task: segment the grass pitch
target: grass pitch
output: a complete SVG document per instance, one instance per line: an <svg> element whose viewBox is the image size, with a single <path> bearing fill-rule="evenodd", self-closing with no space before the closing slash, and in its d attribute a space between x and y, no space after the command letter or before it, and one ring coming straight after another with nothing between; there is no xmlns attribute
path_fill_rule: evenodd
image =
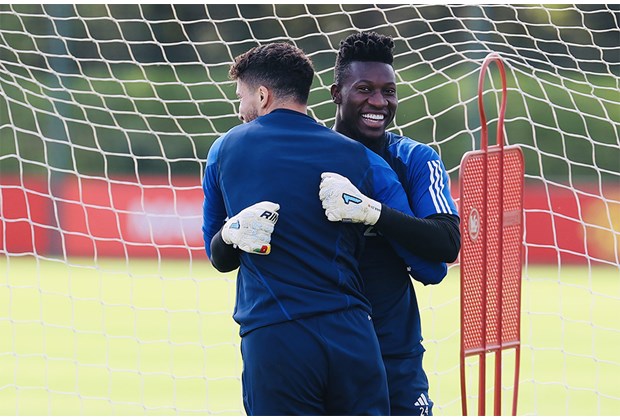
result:
<svg viewBox="0 0 620 420"><path fill-rule="evenodd" d="M243 415L240 378L241 370L238 330L231 317L235 293L235 274L219 274L205 261L155 260L73 260L69 263L53 259L2 256L0 264L0 415ZM616 267L526 267L523 274L521 356L518 415L612 415L620 413L620 270ZM461 415L459 356L459 274L454 267L440 286L416 286L422 317L426 348L425 365L430 382L435 415ZM503 413L510 413L515 351L507 350L503 358ZM476 414L478 357L467 359L468 414ZM487 414L492 413L493 356L487 360Z"/></svg>

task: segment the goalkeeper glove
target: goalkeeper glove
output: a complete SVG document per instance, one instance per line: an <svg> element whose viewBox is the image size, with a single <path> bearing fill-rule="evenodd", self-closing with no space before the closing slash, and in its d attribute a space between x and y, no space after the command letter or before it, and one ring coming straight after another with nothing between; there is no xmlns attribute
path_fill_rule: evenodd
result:
<svg viewBox="0 0 620 420"><path fill-rule="evenodd" d="M270 253L271 247L270 243L273 230L279 216L277 212L280 208L279 204L266 201L262 201L246 208L234 216L229 218L224 225L221 232L221 237L226 244L234 246L248 253L266 255Z"/></svg>
<svg viewBox="0 0 620 420"><path fill-rule="evenodd" d="M363 223L367 225L374 225L379 219L381 212L381 203L363 195L347 178L335 173L325 172L321 174L322 180L320 184L319 197L322 202L322 206L329 221L338 221L354 223Z"/></svg>

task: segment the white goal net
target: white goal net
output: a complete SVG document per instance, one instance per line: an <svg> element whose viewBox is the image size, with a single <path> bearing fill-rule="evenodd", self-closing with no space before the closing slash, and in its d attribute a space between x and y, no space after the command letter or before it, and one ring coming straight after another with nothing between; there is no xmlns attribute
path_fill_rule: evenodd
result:
<svg viewBox="0 0 620 420"><path fill-rule="evenodd" d="M217 137L238 123L235 88L226 75L235 56L258 44L286 40L305 50L318 70L310 96L309 114L330 127L336 111L329 94L338 42L355 31L370 30L394 36L399 108L392 130L434 147L440 154L453 181L454 196L458 199L457 180L462 154L481 147L476 87L481 64L489 53L498 53L506 66L508 93L505 133L507 144L521 146L525 159L524 259L521 334L522 347L518 415L608 415L620 413L620 124L620 9L618 5L408 5L300 4L278 5L2 4L0 12L0 415L244 415L241 397L239 338L231 317L235 293L235 273L223 275L212 269L204 253L201 230L201 177L208 148ZM454 263L442 284L426 288L416 284L427 351L425 363L437 415L460 415L461 403L459 383L459 264ZM500 86L493 64L487 74L485 101L493 145ZM503 407L510 407L512 360L507 355ZM471 403L475 403L477 388L470 382ZM487 381L486 393L493 394L493 381Z"/></svg>

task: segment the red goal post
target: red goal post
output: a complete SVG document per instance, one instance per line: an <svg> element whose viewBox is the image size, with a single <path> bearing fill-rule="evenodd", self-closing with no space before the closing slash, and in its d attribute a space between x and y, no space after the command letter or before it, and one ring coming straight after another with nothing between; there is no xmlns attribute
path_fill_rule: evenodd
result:
<svg viewBox="0 0 620 420"><path fill-rule="evenodd" d="M524 162L522 151L518 146L504 146L504 119L507 97L506 78L503 62L498 54L492 53L486 57L481 68L478 87L478 101L481 124L481 150L468 152L463 156L459 173L461 229L462 244L460 259L461 293L461 346L460 357L462 412L467 416L466 373L465 359L470 356L479 355L478 402L478 415L484 415L486 406L486 353L495 353L494 388L494 415L501 415L502 350L515 348L515 366L512 414L516 415L518 389L520 345L521 270L522 266ZM488 133L483 99L484 79L487 68L494 62L498 65L502 84L502 94L497 125L497 145L488 146Z"/></svg>

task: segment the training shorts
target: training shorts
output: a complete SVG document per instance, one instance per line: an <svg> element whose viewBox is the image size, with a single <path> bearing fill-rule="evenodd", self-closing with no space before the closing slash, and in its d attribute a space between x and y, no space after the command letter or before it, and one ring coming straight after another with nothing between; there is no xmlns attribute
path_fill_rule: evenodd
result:
<svg viewBox="0 0 620 420"><path fill-rule="evenodd" d="M389 402L386 373L381 357L379 346L370 316L363 309L352 309L289 321L256 329L242 337L241 350L244 363L242 377L244 407L248 415L389 415Z"/></svg>
<svg viewBox="0 0 620 420"><path fill-rule="evenodd" d="M390 399L391 415L426 416L432 416L432 411L433 403L428 394L429 386L428 380L423 368L423 352L415 356L405 357L384 357L384 362L388 377Z"/></svg>

